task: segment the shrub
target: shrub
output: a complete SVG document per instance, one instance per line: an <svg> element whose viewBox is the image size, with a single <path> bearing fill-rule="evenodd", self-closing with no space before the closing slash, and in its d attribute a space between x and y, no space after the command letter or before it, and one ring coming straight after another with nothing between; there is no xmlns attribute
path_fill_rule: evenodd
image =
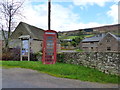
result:
<svg viewBox="0 0 120 90"><path fill-rule="evenodd" d="M38 51L40 52L35 53L36 59L39 61L41 61L42 57L42 51Z"/></svg>
<svg viewBox="0 0 120 90"><path fill-rule="evenodd" d="M2 60L4 60L9 61L7 60L19 61L20 59L20 48L9 48L8 52L6 52L3 50L2 56Z"/></svg>
<svg viewBox="0 0 120 90"><path fill-rule="evenodd" d="M20 61L20 48L18 47L16 48L9 48L9 50L10 51L6 52L3 50L2 56L2 60L9 61ZM31 52L30 55L30 61L38 61L37 56L36 54ZM26 61L27 59L27 57L23 57L23 61Z"/></svg>
<svg viewBox="0 0 120 90"><path fill-rule="evenodd" d="M57 62L65 63L64 62L64 53L58 53L57 56Z"/></svg>
<svg viewBox="0 0 120 90"><path fill-rule="evenodd" d="M30 61L38 61L37 56L35 53L30 53Z"/></svg>

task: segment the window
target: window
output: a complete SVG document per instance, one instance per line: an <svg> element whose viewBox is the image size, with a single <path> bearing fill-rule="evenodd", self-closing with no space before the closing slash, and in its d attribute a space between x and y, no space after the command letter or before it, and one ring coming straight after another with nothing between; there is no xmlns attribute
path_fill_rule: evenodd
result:
<svg viewBox="0 0 120 90"><path fill-rule="evenodd" d="M50 36L48 37L46 38L48 39L52 39L54 38Z"/></svg>
<svg viewBox="0 0 120 90"><path fill-rule="evenodd" d="M47 49L53 49L53 47L49 47L51 46L47 47Z"/></svg>
<svg viewBox="0 0 120 90"><path fill-rule="evenodd" d="M82 47L86 49L89 47Z"/></svg>
<svg viewBox="0 0 120 90"><path fill-rule="evenodd" d="M93 47L90 48L93 49Z"/></svg>
<svg viewBox="0 0 120 90"><path fill-rule="evenodd" d="M53 42L53 40L47 40L47 42Z"/></svg>
<svg viewBox="0 0 120 90"><path fill-rule="evenodd" d="M89 48L87 47L83 47L84 50L87 50Z"/></svg>
<svg viewBox="0 0 120 90"><path fill-rule="evenodd" d="M55 44L51 43L47 43L47 46L53 46Z"/></svg>
<svg viewBox="0 0 120 90"><path fill-rule="evenodd" d="M47 55L53 55L53 53L47 53ZM51 57L50 56L50 58L51 58Z"/></svg>
<svg viewBox="0 0 120 90"><path fill-rule="evenodd" d="M107 47L107 51L111 51L111 47Z"/></svg>
<svg viewBox="0 0 120 90"><path fill-rule="evenodd" d="M54 52L53 49L48 49L45 51L50 52Z"/></svg>

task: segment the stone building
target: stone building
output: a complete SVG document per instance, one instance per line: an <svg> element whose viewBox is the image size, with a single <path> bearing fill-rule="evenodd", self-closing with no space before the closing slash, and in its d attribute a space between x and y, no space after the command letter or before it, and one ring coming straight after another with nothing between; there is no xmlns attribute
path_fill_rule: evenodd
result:
<svg viewBox="0 0 120 90"><path fill-rule="evenodd" d="M114 34L108 33L107 33L105 37L100 40L98 44L98 51L103 52L108 51L109 52L113 52L120 51L120 37L115 36Z"/></svg>
<svg viewBox="0 0 120 90"><path fill-rule="evenodd" d="M86 38L80 42L80 48L85 51L98 51L98 44L100 40L104 37L104 34L100 34L93 37L87 38Z"/></svg>
<svg viewBox="0 0 120 90"><path fill-rule="evenodd" d="M80 42L80 46L79 47L83 50L89 52L89 51L102 52L113 52L120 51L119 49L120 43L120 37L118 37L113 34L108 32L107 34L99 34L93 37L87 38L86 38Z"/></svg>
<svg viewBox="0 0 120 90"><path fill-rule="evenodd" d="M41 50L42 48L42 44L43 38L44 30L36 27L34 26L32 26L23 22L20 22L19 24L14 31L11 36L11 41L9 46L10 48L14 48L21 47L21 39L20 41L19 37L27 35L30 35L30 47L32 52L35 53Z"/></svg>

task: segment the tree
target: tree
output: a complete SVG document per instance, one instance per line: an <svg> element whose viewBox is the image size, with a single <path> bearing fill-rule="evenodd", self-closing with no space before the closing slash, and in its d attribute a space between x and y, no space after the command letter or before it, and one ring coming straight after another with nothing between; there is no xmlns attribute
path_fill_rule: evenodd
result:
<svg viewBox="0 0 120 90"><path fill-rule="evenodd" d="M0 2L0 9L1 17L0 15L1 19L0 17L1 22L0 23L1 27L0 27L2 31L4 40L5 47L5 51L8 51L10 38L11 32L15 27L15 25L17 21L17 17L22 16L21 13L21 11L20 10L24 2L25 1L11 0L3 0L1 1ZM7 34L6 32L7 30Z"/></svg>
<svg viewBox="0 0 120 90"><path fill-rule="evenodd" d="M76 47L77 44L73 38L73 41L71 42L72 46Z"/></svg>

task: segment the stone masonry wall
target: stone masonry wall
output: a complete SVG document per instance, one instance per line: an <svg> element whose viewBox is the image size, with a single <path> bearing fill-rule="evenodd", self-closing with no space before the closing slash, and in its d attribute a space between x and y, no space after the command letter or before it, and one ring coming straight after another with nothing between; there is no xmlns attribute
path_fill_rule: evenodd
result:
<svg viewBox="0 0 120 90"><path fill-rule="evenodd" d="M112 74L116 74L116 75L120 74L118 70L120 69L118 67L120 63L119 56L120 58L120 53L116 52L76 52L74 53L63 53L64 59L63 59L64 61L63 62L71 64L82 65L88 67L94 68L99 70L100 71L104 72L105 73Z"/></svg>

